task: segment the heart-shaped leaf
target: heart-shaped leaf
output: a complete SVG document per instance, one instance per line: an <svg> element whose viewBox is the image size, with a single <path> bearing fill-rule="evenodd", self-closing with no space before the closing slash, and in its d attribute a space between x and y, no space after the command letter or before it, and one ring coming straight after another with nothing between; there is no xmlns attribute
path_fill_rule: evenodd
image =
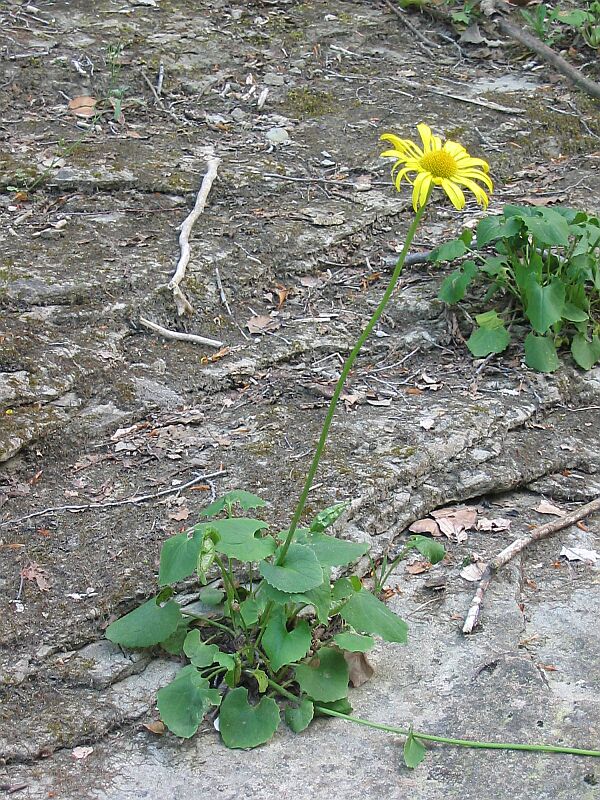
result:
<svg viewBox="0 0 600 800"><path fill-rule="evenodd" d="M285 721L294 733L299 733L308 727L314 716L314 705L312 701L307 698L303 698L298 706L288 706L285 711Z"/></svg>
<svg viewBox="0 0 600 800"><path fill-rule="evenodd" d="M171 537L165 541L161 549L159 573L159 582L161 586L183 580L195 572L202 546L206 526L197 526L192 532L184 532Z"/></svg>
<svg viewBox="0 0 600 800"><path fill-rule="evenodd" d="M577 364L585 370L590 370L600 359L600 337L597 335L593 336L592 341L588 341L583 334L576 334L573 338L571 345L571 352L573 357Z"/></svg>
<svg viewBox="0 0 600 800"><path fill-rule="evenodd" d="M352 652L366 652L372 648L375 643L374 639L370 636L358 634L350 631L344 631L337 634L333 637L333 641L342 649Z"/></svg>
<svg viewBox="0 0 600 800"><path fill-rule="evenodd" d="M186 656L189 658L193 665L200 668L210 666L217 660L218 646L214 644L206 644L200 640L200 632L196 629L189 632L183 644L183 650Z"/></svg>
<svg viewBox="0 0 600 800"><path fill-rule="evenodd" d="M550 327L561 319L565 302L565 286L559 279L555 279L549 284L543 287L539 285L535 279L531 278L527 285L526 292L527 301L526 314L534 330L540 334L544 334Z"/></svg>
<svg viewBox="0 0 600 800"><path fill-rule="evenodd" d="M369 543L357 543L339 539L333 536L318 532L307 531L303 529L297 532L296 543L308 545L314 552L321 566L326 567L343 566L352 562L364 555L369 549Z"/></svg>
<svg viewBox="0 0 600 800"><path fill-rule="evenodd" d="M461 256L466 252L467 248L462 238L458 238L447 242L434 249L430 254L428 260L432 262L437 262L452 261Z"/></svg>
<svg viewBox="0 0 600 800"><path fill-rule="evenodd" d="M303 545L291 544L282 565L262 561L259 567L260 574L270 585L282 591L296 593L315 588L323 583L324 576L323 571L315 554L312 549Z"/></svg>
<svg viewBox="0 0 600 800"><path fill-rule="evenodd" d="M251 706L248 701L248 690L244 687L239 687L229 692L222 701L219 718L219 728L224 744L229 748L252 748L264 743L271 739L279 726L280 718L280 712L277 703L271 698L265 697L255 706Z"/></svg>
<svg viewBox="0 0 600 800"><path fill-rule="evenodd" d="M545 336L537 336L533 333L529 333L525 339L524 345L525 355L525 363L531 368L540 372L546 373L555 371L560 365L556 351L556 347L552 338Z"/></svg>
<svg viewBox="0 0 600 800"><path fill-rule="evenodd" d="M177 655L183 652L183 644L187 635L189 625L191 620L183 618L179 623L174 632L164 640L160 642L160 646L167 652L173 655Z"/></svg>
<svg viewBox="0 0 600 800"><path fill-rule="evenodd" d="M256 532L267 527L266 523L260 520L245 518L231 518L216 521L210 525L218 534L218 538L215 543L215 548L218 552L241 561L259 561L275 553L276 545L274 540L271 536L255 537Z"/></svg>
<svg viewBox="0 0 600 800"><path fill-rule="evenodd" d="M467 346L473 355L477 358L483 357L493 353L498 353L503 351L508 345L510 341L510 336L497 312L492 310L476 316L476 320L479 326L471 335L467 342Z"/></svg>
<svg viewBox="0 0 600 800"><path fill-rule="evenodd" d="M363 588L361 591L352 595L340 611L341 617L357 631L380 636L386 641L393 642L405 643L407 638L407 624L372 594Z"/></svg>
<svg viewBox="0 0 600 800"><path fill-rule="evenodd" d="M185 738L193 736L197 730L202 719L212 704L218 706L221 698L217 690L209 688L208 683L194 666L189 665L180 671L173 681L157 692L157 704L162 720L175 735Z"/></svg>
<svg viewBox="0 0 600 800"><path fill-rule="evenodd" d="M469 260L464 262L461 267L446 277L442 283L437 297L448 304L452 305L462 300L470 283L477 272L477 268L474 262Z"/></svg>
<svg viewBox="0 0 600 800"><path fill-rule="evenodd" d="M173 634L183 620L179 606L175 601L171 600L161 606L156 603L157 599L153 598L110 625L106 631L106 638L125 647L134 648L148 647L164 641Z"/></svg>
<svg viewBox="0 0 600 800"><path fill-rule="evenodd" d="M284 608L279 606L272 610L262 641L262 645L270 661L271 669L277 672L282 666L296 662L306 656L311 644L311 631L308 622L302 619L298 620L294 629L288 632L286 625L286 617Z"/></svg>
<svg viewBox="0 0 600 800"><path fill-rule="evenodd" d="M405 742L403 751L404 761L408 768L413 769L417 767L423 760L426 754L426 749L420 740L416 738L411 731L407 737Z"/></svg>
<svg viewBox="0 0 600 800"><path fill-rule="evenodd" d="M329 702L347 697L349 674L348 666L342 653L337 649L322 647L315 655L311 662L297 665L295 669L295 676L301 690L313 700Z"/></svg>

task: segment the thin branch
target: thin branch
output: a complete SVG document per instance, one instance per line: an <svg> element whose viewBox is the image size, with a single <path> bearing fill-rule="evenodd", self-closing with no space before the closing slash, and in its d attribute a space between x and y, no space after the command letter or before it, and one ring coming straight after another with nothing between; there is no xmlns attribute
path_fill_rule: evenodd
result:
<svg viewBox="0 0 600 800"><path fill-rule="evenodd" d="M432 56L431 49L435 50L440 48L440 45L430 40L421 33L408 19L405 12L401 9L397 7L389 0L384 0L385 5L396 15L414 36L422 43Z"/></svg>
<svg viewBox="0 0 600 800"><path fill-rule="evenodd" d="M8 520L0 523L0 527L16 524L39 516L66 511L76 512L102 509L124 505L131 504L135 505L142 502L159 498L171 494L178 493L199 483L205 482L210 483L210 479L222 476L226 474L226 470L221 470L205 475L197 475L188 482L149 494L131 497L116 501L109 501L102 503L94 503L75 505L67 505L55 507L49 507L42 510L31 513L22 517Z"/></svg>
<svg viewBox="0 0 600 800"><path fill-rule="evenodd" d="M208 168L200 187L194 207L182 224L180 229L179 242L181 253L175 272L169 283L168 287L173 293L179 316L185 313L192 313L193 309L179 285L185 277L186 269L190 259L191 251L189 243L189 238L193 226L204 210L209 192L216 177L221 160L216 157L210 157L207 163Z"/></svg>
<svg viewBox="0 0 600 800"><path fill-rule="evenodd" d="M500 31L533 52L569 79L572 83L595 99L600 100L600 85L584 76L580 71L569 63L551 48L515 24L500 16L495 16L491 19Z"/></svg>
<svg viewBox="0 0 600 800"><path fill-rule="evenodd" d="M468 634L472 632L478 623L480 616L484 595L495 573L502 567L531 544L547 538L557 532L600 510L600 497L561 518L545 524L535 529L530 535L516 540L508 546L489 562L482 576L472 601L463 626L463 633Z"/></svg>
<svg viewBox="0 0 600 800"><path fill-rule="evenodd" d="M141 317L139 319L140 324L159 334L165 338L175 340L195 343L217 348L223 347L223 342L204 337L199 335L171 330L164 327L145 318Z"/></svg>

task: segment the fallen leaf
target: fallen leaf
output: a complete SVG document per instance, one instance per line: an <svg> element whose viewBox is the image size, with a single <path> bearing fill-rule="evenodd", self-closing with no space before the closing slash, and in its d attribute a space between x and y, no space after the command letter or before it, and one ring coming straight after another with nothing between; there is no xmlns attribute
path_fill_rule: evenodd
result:
<svg viewBox="0 0 600 800"><path fill-rule="evenodd" d="M190 510L184 506L169 514L169 519L179 521L187 520L190 514Z"/></svg>
<svg viewBox="0 0 600 800"><path fill-rule="evenodd" d="M425 430L430 430L434 427L435 423L435 418L431 417L423 417L419 422L419 426Z"/></svg>
<svg viewBox="0 0 600 800"><path fill-rule="evenodd" d="M436 519L440 529L444 535L451 540L459 543L467 540L466 531L476 528L477 511L474 507L453 508L439 509L432 512L432 516Z"/></svg>
<svg viewBox="0 0 600 800"><path fill-rule="evenodd" d="M431 563L427 561L417 561L406 566L406 572L412 575L416 575L421 574L428 571L431 567Z"/></svg>
<svg viewBox="0 0 600 800"><path fill-rule="evenodd" d="M435 537L439 537L443 535L436 521L428 518L414 521L409 527L409 532L421 534L427 533Z"/></svg>
<svg viewBox="0 0 600 800"><path fill-rule="evenodd" d="M315 288L323 285L323 281L319 278L315 276L304 276L299 279L300 284L304 287L309 288Z"/></svg>
<svg viewBox="0 0 600 800"><path fill-rule="evenodd" d="M345 404L346 411L350 411L361 399L361 394L356 394L345 393L340 396L340 398Z"/></svg>
<svg viewBox="0 0 600 800"><path fill-rule="evenodd" d="M287 288L281 284L276 284L275 288L278 298L278 303L277 307L279 310L283 306L287 299L291 290L290 288Z"/></svg>
<svg viewBox="0 0 600 800"><path fill-rule="evenodd" d="M246 324L246 326L251 334L262 334L276 330L280 327L281 324L279 320L267 315L257 315L250 318Z"/></svg>
<svg viewBox="0 0 600 800"><path fill-rule="evenodd" d="M148 723L144 723L142 726L152 733L159 735L164 735L166 728L163 722L159 720Z"/></svg>
<svg viewBox="0 0 600 800"><path fill-rule="evenodd" d="M372 406L379 407L388 407L392 405L392 398L378 399L371 399L367 398L366 400L367 404Z"/></svg>
<svg viewBox="0 0 600 800"><path fill-rule="evenodd" d="M69 110L78 117L87 118L94 116L97 100L90 96L81 95L74 98L69 101L68 106Z"/></svg>
<svg viewBox="0 0 600 800"><path fill-rule="evenodd" d="M460 577L469 582L478 582L482 577L487 565L484 561L476 561L469 564L460 571Z"/></svg>
<svg viewBox="0 0 600 800"><path fill-rule="evenodd" d="M374 670L372 666L369 662L365 654L361 652L355 652L343 651L344 658L349 668L349 682L355 688L359 687L368 681L374 675Z"/></svg>
<svg viewBox="0 0 600 800"><path fill-rule="evenodd" d="M35 581L40 591L49 591L50 585L46 574L42 568L35 562L32 562L20 571L20 576L26 580Z"/></svg>
<svg viewBox="0 0 600 800"><path fill-rule="evenodd" d="M539 504L534 510L538 513L552 515L560 517L564 517L567 512L554 505L544 500L542 500Z"/></svg>
<svg viewBox="0 0 600 800"><path fill-rule="evenodd" d="M570 561L581 561L593 564L595 565L599 558L599 555L597 551L578 547L569 548L564 545L560 552L559 556L567 558Z"/></svg>
<svg viewBox="0 0 600 800"><path fill-rule="evenodd" d="M460 43L480 44L486 41L485 37L482 35L477 23L473 23L462 32L459 38Z"/></svg>
<svg viewBox="0 0 600 800"><path fill-rule="evenodd" d="M85 759L89 757L93 751L93 747L89 746L80 746L74 748L71 753L72 758L77 760L81 760Z"/></svg>

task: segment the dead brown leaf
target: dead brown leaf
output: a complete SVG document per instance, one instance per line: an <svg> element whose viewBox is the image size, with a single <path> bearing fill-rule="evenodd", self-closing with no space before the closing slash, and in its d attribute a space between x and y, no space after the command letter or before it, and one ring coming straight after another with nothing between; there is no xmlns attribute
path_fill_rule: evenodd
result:
<svg viewBox="0 0 600 800"><path fill-rule="evenodd" d="M417 520L409 526L409 531L413 533L422 534L427 533L435 537L440 537L443 535L436 521L431 519L425 519Z"/></svg>
<svg viewBox="0 0 600 800"><path fill-rule="evenodd" d="M477 510L473 507L450 507L448 508L435 510L431 514L436 520L442 533L448 537L451 541L459 542L464 542L468 539L466 531L476 528L477 514Z"/></svg>
<svg viewBox="0 0 600 800"><path fill-rule="evenodd" d="M460 576L465 580L471 582L478 582L482 577L487 565L486 563L480 560L476 560L465 567L460 571Z"/></svg>
<svg viewBox="0 0 600 800"><path fill-rule="evenodd" d="M421 574L428 571L431 567L431 563L422 559L421 561L417 561L411 564L407 565L406 570L409 574L414 575Z"/></svg>
<svg viewBox="0 0 600 800"><path fill-rule="evenodd" d="M35 581L39 589L44 592L50 590L50 584L46 574L42 568L35 562L31 562L27 566L22 569L20 573L21 577L26 580Z"/></svg>
<svg viewBox="0 0 600 800"><path fill-rule="evenodd" d="M508 519L500 517L491 519L482 517L477 522L476 527L478 531L498 531L509 530L511 526L511 521Z"/></svg>
<svg viewBox="0 0 600 800"><path fill-rule="evenodd" d="M69 100L68 107L71 112L78 117L87 118L94 116L97 100L90 96L82 95Z"/></svg>
<svg viewBox="0 0 600 800"><path fill-rule="evenodd" d="M257 315L250 318L246 324L246 326L251 334L263 334L277 330L281 324L279 320L267 315Z"/></svg>
<svg viewBox="0 0 600 800"><path fill-rule="evenodd" d="M188 519L190 512L187 507L184 506L169 514L169 519L176 521L183 521Z"/></svg>
<svg viewBox="0 0 600 800"><path fill-rule="evenodd" d="M166 728L163 722L158 720L148 723L144 723L142 726L152 733L158 735L164 735Z"/></svg>
<svg viewBox="0 0 600 800"><path fill-rule="evenodd" d="M349 668L349 682L355 688L359 687L368 681L374 675L374 670L372 666L369 662L365 654L361 652L355 652L343 651L344 658Z"/></svg>
<svg viewBox="0 0 600 800"><path fill-rule="evenodd" d="M543 514L552 515L560 517L564 517L567 512L554 505L544 500L542 500L534 510L538 513Z"/></svg>

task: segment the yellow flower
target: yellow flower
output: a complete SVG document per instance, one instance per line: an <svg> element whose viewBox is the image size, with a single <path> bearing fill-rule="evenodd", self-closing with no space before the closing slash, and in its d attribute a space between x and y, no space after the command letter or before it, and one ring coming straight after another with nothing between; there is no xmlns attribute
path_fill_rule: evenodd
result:
<svg viewBox="0 0 600 800"><path fill-rule="evenodd" d="M428 126L422 123L417 126L423 145L422 149L411 140L402 139L391 133L383 134L380 139L390 141L394 148L381 153L382 157L392 157L397 159L392 171L396 188L400 190L401 181L405 177L414 186L412 200L415 211L424 205L433 186L440 186L445 192L454 206L460 210L465 206L465 197L461 186L471 191L480 205L486 209L488 205L488 197L486 193L476 181L482 182L489 191L493 191L493 184L488 174L490 165L482 159L471 157L462 145L449 140L442 145L441 139L433 134ZM413 172L417 175L411 179L408 174Z"/></svg>

